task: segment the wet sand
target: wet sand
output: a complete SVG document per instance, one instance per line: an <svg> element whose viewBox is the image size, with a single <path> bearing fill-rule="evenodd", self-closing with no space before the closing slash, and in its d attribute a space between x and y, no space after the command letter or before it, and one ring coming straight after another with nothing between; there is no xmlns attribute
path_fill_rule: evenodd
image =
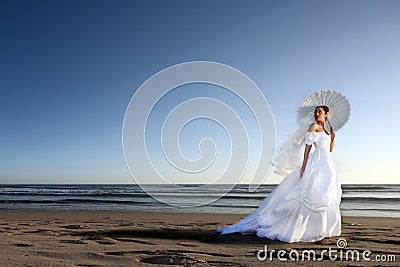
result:
<svg viewBox="0 0 400 267"><path fill-rule="evenodd" d="M400 266L400 218L342 217L342 236L324 240L318 243L287 243L249 235L234 234L221 236L213 230L218 226L239 220L244 215L171 213L107 212L64 212L42 211L0 211L0 266L171 266L324 266ZM322 250L330 248L340 250L344 253L348 250L358 250L360 254L360 261L340 260L339 253L331 255L338 257L333 262L326 253L321 255ZM312 258L301 260L303 250L315 250L317 260L313 262ZM336 242L340 238L347 240L347 247L339 249ZM361 253L369 249L373 254L367 255L370 261L363 260ZM265 261L260 261L257 256L263 257L265 245L267 245L268 253ZM279 258L286 258L286 261L278 259L278 250L284 250ZM387 262L391 256L395 255L396 262ZM296 258L295 251L299 253L300 261L291 260ZM376 255L382 259L386 257L386 262L377 261ZM292 258L288 258L291 251Z"/></svg>

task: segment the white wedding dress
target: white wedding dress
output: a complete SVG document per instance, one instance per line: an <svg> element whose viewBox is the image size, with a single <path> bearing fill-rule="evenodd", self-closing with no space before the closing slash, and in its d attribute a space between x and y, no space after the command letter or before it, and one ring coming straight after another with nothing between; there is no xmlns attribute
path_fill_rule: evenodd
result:
<svg viewBox="0 0 400 267"><path fill-rule="evenodd" d="M335 164L330 149L330 136L324 132L306 132L304 142L308 145L315 144L315 150L309 155L305 170L302 177L299 176L299 171L294 171L284 178L280 184L266 197L256 211L244 218L234 225L218 227L217 231L226 234L237 232L244 234L255 233L260 237L265 237L271 239L277 239L286 242L312 242L320 240L326 237L337 236L341 235L341 218L339 206L342 193L340 179L337 173Z"/></svg>

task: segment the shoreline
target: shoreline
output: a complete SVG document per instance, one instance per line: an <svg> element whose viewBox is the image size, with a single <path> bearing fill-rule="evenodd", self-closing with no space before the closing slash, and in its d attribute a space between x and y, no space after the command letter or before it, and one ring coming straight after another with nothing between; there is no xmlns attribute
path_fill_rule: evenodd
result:
<svg viewBox="0 0 400 267"><path fill-rule="evenodd" d="M167 212L141 211L120 211L98 210L62 210L40 209L35 210L25 209L1 209L1 214L25 213L28 217L28 214L35 213L35 214L44 213L56 215L73 213L79 214L83 213L92 214L110 213L111 214L127 214L129 218L129 216L137 214L152 214L169 215L167 214L176 215L190 215L199 216L203 215L208 217L211 216L222 217L220 216L226 217L224 216L231 217L229 216L242 217L248 215L247 213L214 213L200 212L196 213L192 212L173 212L175 211ZM399 220L400 223L400 217L386 217L364 216L342 216L342 220L354 219L358 219L362 220L365 219L368 221L372 220L373 221L382 222L382 220L389 219L389 221L394 220Z"/></svg>
<svg viewBox="0 0 400 267"><path fill-rule="evenodd" d="M257 252L267 245L268 249L287 250L294 249L300 251L308 249L320 250L330 248L337 249L336 241L343 237L347 242L347 249L371 250L374 254L393 254L396 258L396 262L379 262L383 266L393 266L400 261L400 218L358 217L342 216L342 236L324 240L320 243L289 243L248 235L234 234L221 236L214 231L218 225L233 223L247 214L184 213L129 212L111 211L54 211L2 210L0 220L0 259L5 266L117 266L156 266L155 264L168 265L221 266L258 266L266 264L274 264L274 266L320 266L345 265L353 263L346 261L332 263L330 259L316 262L301 262L281 261L273 254L273 262L257 260ZM364 266L375 266L377 262L355 262Z"/></svg>

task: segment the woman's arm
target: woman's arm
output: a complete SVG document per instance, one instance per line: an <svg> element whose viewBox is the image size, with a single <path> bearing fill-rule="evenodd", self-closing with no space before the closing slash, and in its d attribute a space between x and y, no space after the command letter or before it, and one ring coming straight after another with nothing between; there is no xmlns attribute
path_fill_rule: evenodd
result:
<svg viewBox="0 0 400 267"><path fill-rule="evenodd" d="M334 147L335 132L334 132L332 128L330 130L331 139L330 146L330 152L332 152Z"/></svg>
<svg viewBox="0 0 400 267"><path fill-rule="evenodd" d="M302 177L305 169L309 154L312 147L312 145L306 145L305 149L303 162L302 166L300 170L300 177ZM318 126L316 123L312 123L314 124L311 124L308 130L308 132L315 132Z"/></svg>
<svg viewBox="0 0 400 267"><path fill-rule="evenodd" d="M305 170L306 165L308 158L312 145L306 145L305 149L303 162L302 166L300 170L300 177L302 177Z"/></svg>

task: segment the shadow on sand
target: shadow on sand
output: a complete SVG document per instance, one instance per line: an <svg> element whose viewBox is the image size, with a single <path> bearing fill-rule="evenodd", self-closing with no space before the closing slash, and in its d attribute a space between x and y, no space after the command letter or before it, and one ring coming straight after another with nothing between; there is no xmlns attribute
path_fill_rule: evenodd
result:
<svg viewBox="0 0 400 267"><path fill-rule="evenodd" d="M166 229L121 229L116 230L78 231L74 233L68 233L76 236L87 237L91 239L100 239L109 238L122 241L123 238L126 242L130 238L143 238L156 239L179 240L192 240L210 244L226 244L224 243L233 244L283 244L283 242L275 240L271 240L266 238L260 238L255 235L243 235L238 233L226 235L220 235L219 233L207 230L202 230Z"/></svg>

